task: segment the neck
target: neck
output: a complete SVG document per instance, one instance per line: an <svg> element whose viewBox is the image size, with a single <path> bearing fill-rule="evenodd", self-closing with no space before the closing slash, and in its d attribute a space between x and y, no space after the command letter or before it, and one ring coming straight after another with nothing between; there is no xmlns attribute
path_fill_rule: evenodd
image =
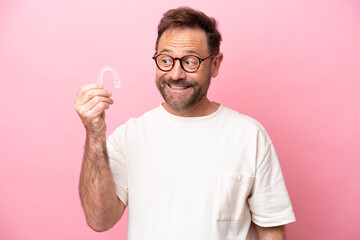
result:
<svg viewBox="0 0 360 240"><path fill-rule="evenodd" d="M217 103L209 101L209 100L205 95L204 98L190 109L184 111L180 110L174 109L169 105L166 102L162 103L162 105L166 111L173 115L185 117L200 117L209 115L213 113L218 109L220 105Z"/></svg>

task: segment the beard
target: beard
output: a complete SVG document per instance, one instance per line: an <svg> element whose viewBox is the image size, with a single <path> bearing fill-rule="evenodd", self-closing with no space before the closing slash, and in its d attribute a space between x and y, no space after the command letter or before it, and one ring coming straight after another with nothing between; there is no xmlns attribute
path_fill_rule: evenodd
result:
<svg viewBox="0 0 360 240"><path fill-rule="evenodd" d="M156 85L165 101L173 110L184 112L189 110L193 107L207 94L208 89L210 85L211 77L209 76L207 81L203 85L195 81L187 81L184 79L174 80L170 78L161 78L156 81ZM193 89L193 92L187 97L185 99L167 92L166 89L170 84L174 85Z"/></svg>

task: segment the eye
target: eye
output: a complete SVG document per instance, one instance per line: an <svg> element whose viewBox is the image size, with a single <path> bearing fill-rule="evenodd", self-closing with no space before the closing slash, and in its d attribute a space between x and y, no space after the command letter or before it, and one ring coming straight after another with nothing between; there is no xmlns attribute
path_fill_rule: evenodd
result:
<svg viewBox="0 0 360 240"><path fill-rule="evenodd" d="M198 66L199 62L199 61L196 57L192 56L187 56L183 58L182 62L185 68L185 66L188 68L196 68Z"/></svg>
<svg viewBox="0 0 360 240"><path fill-rule="evenodd" d="M164 55L159 55L158 59L158 63L164 66L167 66L172 65L173 60L172 59L170 56Z"/></svg>
<svg viewBox="0 0 360 240"><path fill-rule="evenodd" d="M189 60L185 62L186 65L191 66L195 65L197 64L193 61L189 61Z"/></svg>
<svg viewBox="0 0 360 240"><path fill-rule="evenodd" d="M168 59L162 59L162 63L165 64L169 64L171 61Z"/></svg>

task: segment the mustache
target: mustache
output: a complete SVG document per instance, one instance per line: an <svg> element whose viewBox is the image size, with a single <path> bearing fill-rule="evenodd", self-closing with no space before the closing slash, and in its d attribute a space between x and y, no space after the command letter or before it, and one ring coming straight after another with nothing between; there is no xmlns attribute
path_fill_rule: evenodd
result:
<svg viewBox="0 0 360 240"><path fill-rule="evenodd" d="M161 82L163 84L171 85L175 85L181 87L193 87L197 85L197 83L196 82L188 81L187 81L184 79L173 80L172 78L168 78L166 79L162 79Z"/></svg>

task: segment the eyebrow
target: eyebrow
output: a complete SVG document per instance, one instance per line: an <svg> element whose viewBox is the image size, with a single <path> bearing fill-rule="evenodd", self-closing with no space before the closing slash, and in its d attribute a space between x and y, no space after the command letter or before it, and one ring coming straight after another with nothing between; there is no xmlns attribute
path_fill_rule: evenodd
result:
<svg viewBox="0 0 360 240"><path fill-rule="evenodd" d="M196 55L196 56L200 56L201 55L197 52L193 50L185 50L185 52L184 50L185 54ZM173 51L169 49L163 49L163 50L159 52L159 54L163 53L166 52L164 53L169 53L169 54L173 53Z"/></svg>

